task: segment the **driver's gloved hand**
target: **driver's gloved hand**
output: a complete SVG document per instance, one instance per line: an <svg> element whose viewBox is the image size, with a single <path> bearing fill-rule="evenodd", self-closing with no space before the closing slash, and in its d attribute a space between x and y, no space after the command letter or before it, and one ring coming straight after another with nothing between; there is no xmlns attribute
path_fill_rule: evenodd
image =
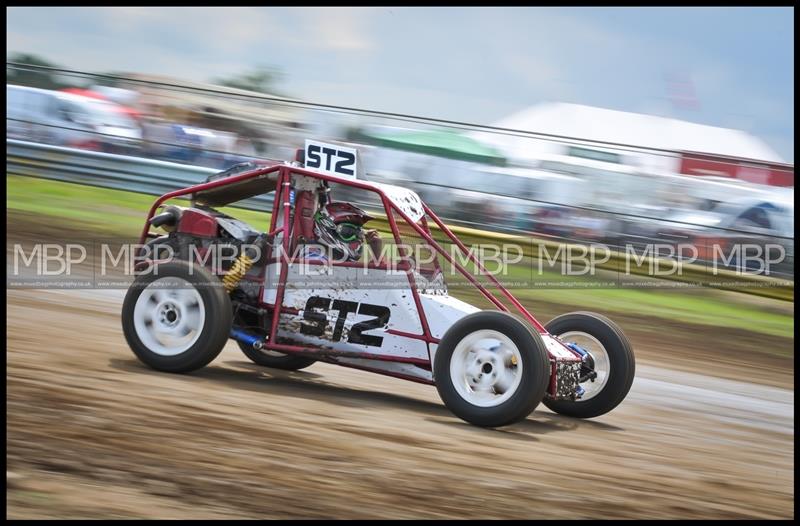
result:
<svg viewBox="0 0 800 526"><path fill-rule="evenodd" d="M383 245L380 235L377 230L373 229L364 231L364 239L369 246L372 252L372 257L375 261L374 262L379 265L383 263L381 256Z"/></svg>

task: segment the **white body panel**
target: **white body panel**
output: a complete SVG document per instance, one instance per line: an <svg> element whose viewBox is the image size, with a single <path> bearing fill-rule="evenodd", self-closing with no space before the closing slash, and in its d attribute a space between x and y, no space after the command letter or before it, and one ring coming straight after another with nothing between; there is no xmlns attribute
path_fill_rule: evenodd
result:
<svg viewBox="0 0 800 526"><path fill-rule="evenodd" d="M431 357L427 344L424 340L389 334L388 329L421 336L423 331L417 307L405 273L373 269L292 264L288 268L283 306L299 310L298 314L281 314L278 335L296 342L322 346L340 351L359 352L428 361ZM433 338L440 338L458 319L480 309L445 294L420 294L420 298ZM388 322L380 327L364 331L363 335L382 338L380 345L367 345L348 341L353 325L375 319L374 314L348 313L337 332L336 328L342 310L334 308L334 301L385 307L389 312ZM324 333L320 335L307 334L310 322L305 314L310 298L323 298L310 301L330 301L330 307L311 309L318 313L324 312L327 320ZM265 285L261 301L270 304L275 304L279 265L274 264L267 267Z"/></svg>
<svg viewBox="0 0 800 526"><path fill-rule="evenodd" d="M416 305L406 272L369 268L300 263L288 264L282 307L297 313L281 312L277 334L281 343L319 347L339 352L354 353L354 356L329 356L330 361L432 382L431 366L438 345L424 341L421 313L425 316L432 338L439 340L459 319L481 310L447 294L445 288L434 281L428 290L419 290L420 308ZM364 185L378 189L414 223L424 216L422 201L414 191L395 186L359 180ZM266 304L275 305L281 264L273 263L266 267L261 301ZM553 337L545 337L545 344L552 355L573 361L576 357ZM295 189L315 190L319 182L312 178L298 176ZM283 214L278 213L274 227L279 229L283 223ZM422 276L415 274L418 287L428 282ZM399 359L395 361L375 360L376 355ZM282 234L274 238L274 246L282 245Z"/></svg>
<svg viewBox="0 0 800 526"><path fill-rule="evenodd" d="M433 362L437 346L418 339L387 332L391 330L421 336L423 332L419 314L405 274L372 269L293 264L288 267L283 306L298 310L298 314L283 313L280 317L278 335L295 343L326 347L333 350L368 354L377 354L405 359ZM451 326L465 316L481 310L448 294L420 294L420 300L433 338L441 339ZM355 307L340 321L341 309L336 307L334 301L362 305L379 306L388 309L388 322L378 327L363 331L363 335L381 338L379 345L348 342L354 325L375 319L374 313L368 314L359 313ZM399 364L359 358L339 358L338 361L426 379L430 379L430 373L411 364ZM313 322L307 318L306 310L311 298L328 303L327 308L313 307L308 310L325 316L324 332L318 335L304 333ZM279 266L274 264L267 267L265 286L261 301L270 304L275 304ZM552 335L542 335L546 348L555 359L573 361L578 358Z"/></svg>

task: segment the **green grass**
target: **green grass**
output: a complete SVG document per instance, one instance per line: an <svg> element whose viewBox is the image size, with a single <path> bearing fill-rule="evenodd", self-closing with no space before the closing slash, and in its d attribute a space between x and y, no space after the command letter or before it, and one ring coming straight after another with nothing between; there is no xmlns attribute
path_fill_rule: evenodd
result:
<svg viewBox="0 0 800 526"><path fill-rule="evenodd" d="M566 276L558 272L544 270L540 273L534 263L528 260L509 268L506 274L498 279L510 283L528 283L532 285L512 288L512 293L526 305L534 305L538 302L560 304L578 309L583 309L622 313L645 317L661 318L693 324L746 329L755 332L784 337L793 337L794 322L792 305L783 301L764 298L754 298L733 292L713 290L696 287L679 289L671 288L648 289L620 288L590 288L591 284L599 281L616 282L616 276L610 272L600 272L596 279L584 276ZM477 294L470 291L461 292L457 286L450 286L453 292L473 299ZM555 284L547 287L536 287L536 282Z"/></svg>
<svg viewBox="0 0 800 526"><path fill-rule="evenodd" d="M675 290L657 290L606 288L538 288L532 287L513 288L513 292L523 303L535 305L537 301L565 305L571 308L593 309L605 312L616 312L657 319L666 319L691 324L748 329L754 332L792 338L794 325L793 311L787 303L776 300L744 298L745 295L705 289ZM138 236L146 214L156 197L141 194L18 176L7 176L7 210L29 212L50 218L55 222L70 222L98 232L133 237ZM556 282L575 278L562 276L556 272L544 272L540 277L528 261L510 268L503 280L523 282L547 281ZM221 210L266 231L270 214L226 207ZM455 286L451 288L455 295L471 299L475 293ZM592 279L583 277L578 279L586 282Z"/></svg>
<svg viewBox="0 0 800 526"><path fill-rule="evenodd" d="M538 300L577 306L583 309L617 312L646 317L663 318L693 324L737 328L783 337L793 337L794 320L792 315L767 311L749 305L737 304L733 298L721 299L715 297L708 291L701 290L681 291L613 289L557 290L515 290L514 292L526 303L534 303Z"/></svg>
<svg viewBox="0 0 800 526"><path fill-rule="evenodd" d="M123 236L138 236L143 226L146 214L157 197L136 193L20 176L8 175L7 180L7 209L28 212L72 221L99 232L115 234ZM219 209L255 226L264 229L268 228L270 213L224 207ZM170 202L187 205L189 200L176 199Z"/></svg>

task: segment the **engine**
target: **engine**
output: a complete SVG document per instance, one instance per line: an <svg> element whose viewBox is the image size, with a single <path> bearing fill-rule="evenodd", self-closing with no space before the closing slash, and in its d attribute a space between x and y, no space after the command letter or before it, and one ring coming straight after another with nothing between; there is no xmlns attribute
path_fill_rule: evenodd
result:
<svg viewBox="0 0 800 526"><path fill-rule="evenodd" d="M170 257L203 265L213 273L221 276L228 292L232 292L246 275L254 274L254 270L263 267L263 262L268 245L264 235L246 223L212 208L200 206L190 207L167 206L162 213L151 218L151 225L164 229L169 234L156 238L148 243L153 258L158 260Z"/></svg>

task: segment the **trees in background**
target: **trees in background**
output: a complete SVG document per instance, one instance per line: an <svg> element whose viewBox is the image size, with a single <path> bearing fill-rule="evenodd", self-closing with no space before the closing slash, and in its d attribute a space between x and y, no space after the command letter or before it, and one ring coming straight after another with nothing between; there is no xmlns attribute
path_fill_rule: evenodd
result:
<svg viewBox="0 0 800 526"><path fill-rule="evenodd" d="M212 81L214 84L271 95L280 95L275 86L281 80L282 75L278 70L264 66L259 66L249 71L229 77L218 78Z"/></svg>
<svg viewBox="0 0 800 526"><path fill-rule="evenodd" d="M78 78L66 77L51 71L38 69L26 69L14 66L7 66L7 83L12 84L22 85L51 90L57 90L65 88L80 86L82 84ZM35 54L15 52L7 56L7 62L11 62L36 66L57 68L62 66L51 62Z"/></svg>

